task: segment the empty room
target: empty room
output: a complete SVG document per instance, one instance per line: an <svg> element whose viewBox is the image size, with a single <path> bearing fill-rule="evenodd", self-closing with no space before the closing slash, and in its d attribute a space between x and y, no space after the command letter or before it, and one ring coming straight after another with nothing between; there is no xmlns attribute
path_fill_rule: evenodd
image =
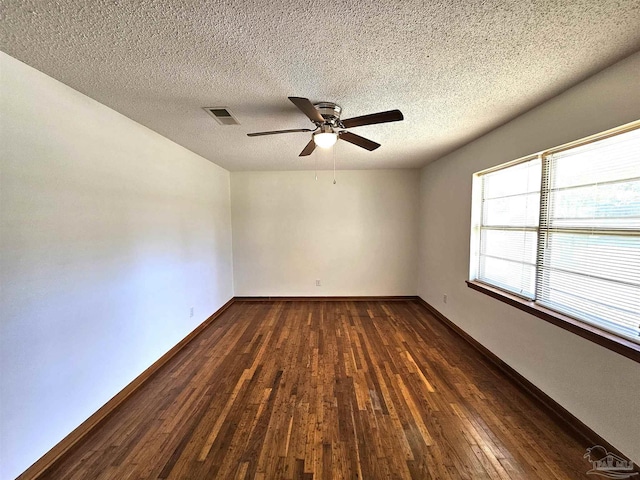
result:
<svg viewBox="0 0 640 480"><path fill-rule="evenodd" d="M422 1L369 2L138 0L7 0L0 15L0 479L229 479L640 479L640 5L636 0Z"/></svg>

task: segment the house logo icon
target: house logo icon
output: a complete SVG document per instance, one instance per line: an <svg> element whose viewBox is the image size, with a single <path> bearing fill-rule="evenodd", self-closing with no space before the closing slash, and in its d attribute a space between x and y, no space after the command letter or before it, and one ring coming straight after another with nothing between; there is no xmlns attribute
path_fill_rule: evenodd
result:
<svg viewBox="0 0 640 480"><path fill-rule="evenodd" d="M627 479L639 474L634 471L634 463L608 451L600 445L596 445L587 449L583 457L587 459L592 465L592 469L587 472L588 475L597 475L608 478L617 479Z"/></svg>

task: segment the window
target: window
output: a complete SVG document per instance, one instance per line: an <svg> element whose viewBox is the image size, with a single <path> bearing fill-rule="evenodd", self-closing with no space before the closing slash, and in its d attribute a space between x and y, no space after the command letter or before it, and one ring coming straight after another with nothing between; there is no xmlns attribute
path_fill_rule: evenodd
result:
<svg viewBox="0 0 640 480"><path fill-rule="evenodd" d="M474 175L474 192L470 279L508 292L538 305L640 344L640 122L630 126L532 156Z"/></svg>
<svg viewBox="0 0 640 480"><path fill-rule="evenodd" d="M489 173L481 177L482 206L480 214L478 263L477 278L483 281L530 299L534 298L535 291L537 238L540 206L541 162L538 157L515 165Z"/></svg>

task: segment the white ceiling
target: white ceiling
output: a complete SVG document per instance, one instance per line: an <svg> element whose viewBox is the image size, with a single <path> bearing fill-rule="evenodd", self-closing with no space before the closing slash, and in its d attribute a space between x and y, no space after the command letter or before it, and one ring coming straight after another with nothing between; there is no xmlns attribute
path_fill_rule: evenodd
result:
<svg viewBox="0 0 640 480"><path fill-rule="evenodd" d="M640 48L640 3L636 0L544 0L394 1L350 0L346 1L224 0L4 0L2 50L120 112L229 170L288 170L330 166L332 153L315 151L311 157L297 157L310 138L308 132L248 139L246 132L313 126L286 98L300 95L315 101L333 101L343 106L343 118L397 108L405 114L404 122L355 128L353 132L383 144L377 151L368 152L345 142L338 142L335 152L338 168L404 168L421 166L464 144L538 104ZM206 106L228 106L242 125L220 126L200 108Z"/></svg>

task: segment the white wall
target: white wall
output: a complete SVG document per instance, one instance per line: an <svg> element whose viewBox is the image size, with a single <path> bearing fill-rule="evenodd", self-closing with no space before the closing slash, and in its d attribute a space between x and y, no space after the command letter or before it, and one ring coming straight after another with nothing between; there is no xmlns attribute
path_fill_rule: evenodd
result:
<svg viewBox="0 0 640 480"><path fill-rule="evenodd" d="M477 171L620 125L640 118L640 52L617 64L466 146L423 168L421 178L421 186L419 295L633 460L640 463L640 365L624 357L471 289L464 284L468 277L472 174ZM448 294L448 304L443 303L443 294Z"/></svg>
<svg viewBox="0 0 640 480"><path fill-rule="evenodd" d="M416 295L417 218L419 199L419 172L415 170L367 170L363 171L337 171L337 185L330 171L319 171L317 182L312 171L264 172L233 172L231 176L235 294L239 296L331 296ZM322 287L316 287L315 279L321 279Z"/></svg>
<svg viewBox="0 0 640 480"><path fill-rule="evenodd" d="M1 301L0 478L14 478L94 412L233 296L229 176L228 172L95 101L0 52L1 70L1 258Z"/></svg>

